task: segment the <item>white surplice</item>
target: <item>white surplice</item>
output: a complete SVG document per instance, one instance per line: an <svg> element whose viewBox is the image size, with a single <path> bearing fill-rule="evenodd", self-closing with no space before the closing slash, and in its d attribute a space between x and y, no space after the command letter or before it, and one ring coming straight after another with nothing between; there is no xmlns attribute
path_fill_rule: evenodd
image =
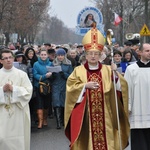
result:
<svg viewBox="0 0 150 150"><path fill-rule="evenodd" d="M26 73L14 67L12 67L12 68L8 70L4 69L5 68L0 69L0 150L30 150L30 117L29 106L28 104L32 94L32 86L30 81ZM4 92L3 90L3 86L7 83L12 84L13 88L13 92Z"/></svg>
<svg viewBox="0 0 150 150"><path fill-rule="evenodd" d="M150 128L150 67L144 68L138 66L137 63L136 63L128 66L127 68L124 76L128 83L129 87L129 110L130 114L129 117L130 123L130 127L131 129L138 128Z"/></svg>

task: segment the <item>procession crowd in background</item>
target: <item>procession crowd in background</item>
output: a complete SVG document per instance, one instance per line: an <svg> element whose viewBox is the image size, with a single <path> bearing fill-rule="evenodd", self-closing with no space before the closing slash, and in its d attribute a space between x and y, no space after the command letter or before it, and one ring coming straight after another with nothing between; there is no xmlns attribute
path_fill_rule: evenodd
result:
<svg viewBox="0 0 150 150"><path fill-rule="evenodd" d="M30 107L31 118L32 126L38 123L38 129L41 129L43 125L45 126L49 125L47 123L48 115L50 119L51 118L56 117L57 125L57 129L61 129L64 124L63 122L64 118L64 108L66 87L66 81L68 77L72 72L75 67L81 65L85 64L86 60L84 49L83 45L75 43L76 44L66 44L58 45L47 43L42 44L44 45L37 45L27 44L21 45L19 42L15 44L9 43L7 47L1 47L1 49L8 48L13 52L14 56L14 62L19 62L17 68L27 73L30 80L34 88L33 92L32 97L29 103ZM132 63L136 62L139 58L138 51L140 44L133 45L131 41L126 41L122 47L118 43L114 43L113 48L114 53L113 56L115 65L117 63L118 71L122 74L124 74L126 67ZM50 95L46 96L41 96L39 93L38 86L41 76L43 81L48 78L51 86L51 90ZM99 61L103 64L111 65L111 50L109 46L104 46L103 50L101 53L101 57ZM58 73L54 72L48 72L46 66L56 66L61 65L62 71ZM0 65L2 69L2 64L0 64Z"/></svg>
<svg viewBox="0 0 150 150"><path fill-rule="evenodd" d="M37 126L38 129L42 129L44 126L48 126L48 118L56 118L56 128L59 129L63 128L64 124L64 116L66 89L66 83L68 78L76 67L82 65L86 64L86 57L84 47L82 44L69 44L71 43L57 45L55 44L45 43L42 45L37 45L27 44L21 45L19 42L15 44L9 43L7 47L0 47L2 52L3 49L8 49L12 51L14 55L14 66L23 71L26 72L33 86L33 90L31 99L29 103L30 108L31 122L31 126L33 127ZM131 41L126 41L122 47L117 43L113 43L113 58L114 62L117 66L117 71L121 73L123 77L127 67L132 64L137 62L140 58L139 50L140 46L140 43L133 45ZM106 44L101 52L101 55L99 61L102 64L111 65L112 60L111 51L111 47ZM39 93L39 81L49 80L50 85L50 94L44 96ZM48 71L47 66L61 66L61 71L57 72L52 72ZM4 66L1 64L0 69Z"/></svg>

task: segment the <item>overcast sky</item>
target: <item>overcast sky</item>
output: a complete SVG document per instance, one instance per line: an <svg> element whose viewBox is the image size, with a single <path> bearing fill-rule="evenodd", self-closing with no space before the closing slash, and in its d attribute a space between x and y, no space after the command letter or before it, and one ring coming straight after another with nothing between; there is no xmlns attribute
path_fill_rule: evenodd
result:
<svg viewBox="0 0 150 150"><path fill-rule="evenodd" d="M58 19L62 20L67 27L71 28L75 28L77 24L77 17L80 11L86 7L93 6L95 5L88 0L51 0L51 8L50 12L51 16L57 15Z"/></svg>

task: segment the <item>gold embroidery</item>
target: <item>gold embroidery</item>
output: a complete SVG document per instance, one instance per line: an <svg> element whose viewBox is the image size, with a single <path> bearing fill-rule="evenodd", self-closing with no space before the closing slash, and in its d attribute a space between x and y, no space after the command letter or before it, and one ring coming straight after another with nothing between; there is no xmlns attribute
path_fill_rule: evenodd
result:
<svg viewBox="0 0 150 150"><path fill-rule="evenodd" d="M11 101L12 93L11 92L7 92L5 95L7 100L8 105L7 103L4 107L8 112L10 117L12 116L14 112L10 101ZM13 82L12 81L8 79L8 83L12 85L13 85Z"/></svg>
<svg viewBox="0 0 150 150"><path fill-rule="evenodd" d="M6 110L10 109L10 105L6 104L5 107L5 109L8 109Z"/></svg>
<svg viewBox="0 0 150 150"><path fill-rule="evenodd" d="M95 73L89 75L89 80L87 81L92 81L97 82L100 86L101 87L95 90L90 90L90 103L89 101L90 107L91 125L92 129L93 145L93 149L96 150L107 150L106 141L105 129L104 124L105 124L104 115L104 108L102 93L102 89L101 85L102 80L101 80L100 76Z"/></svg>

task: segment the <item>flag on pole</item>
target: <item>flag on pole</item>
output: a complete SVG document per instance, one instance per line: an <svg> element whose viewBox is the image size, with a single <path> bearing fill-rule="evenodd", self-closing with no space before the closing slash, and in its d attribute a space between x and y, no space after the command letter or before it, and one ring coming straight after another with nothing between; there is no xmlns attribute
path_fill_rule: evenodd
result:
<svg viewBox="0 0 150 150"><path fill-rule="evenodd" d="M114 13L115 15L114 25L116 26L120 24L119 23L123 20L122 19L118 14Z"/></svg>

